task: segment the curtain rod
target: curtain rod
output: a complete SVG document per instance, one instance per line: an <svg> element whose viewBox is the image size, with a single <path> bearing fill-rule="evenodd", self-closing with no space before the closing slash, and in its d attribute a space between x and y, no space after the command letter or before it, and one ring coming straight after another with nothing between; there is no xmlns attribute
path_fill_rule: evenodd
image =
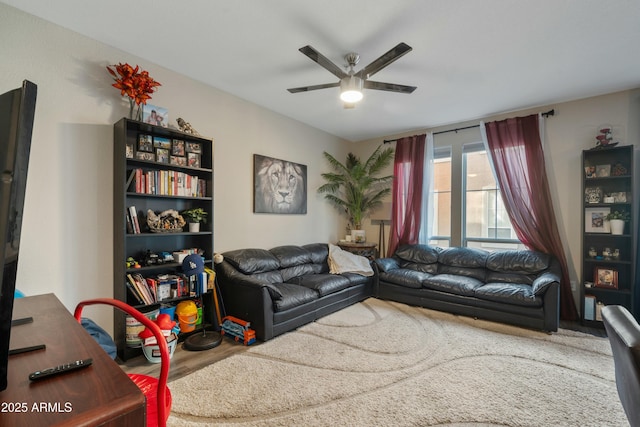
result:
<svg viewBox="0 0 640 427"><path fill-rule="evenodd" d="M476 128L480 126L478 123L477 125L473 125L464 127L441 131L435 132L432 134L435 135L442 134L452 132L456 132L463 130L469 129ZM553 109L546 112L540 114L545 117L554 116L555 112L555 110ZM386 140L383 141L384 144L394 142L396 142L399 138L398 139L394 139Z"/></svg>

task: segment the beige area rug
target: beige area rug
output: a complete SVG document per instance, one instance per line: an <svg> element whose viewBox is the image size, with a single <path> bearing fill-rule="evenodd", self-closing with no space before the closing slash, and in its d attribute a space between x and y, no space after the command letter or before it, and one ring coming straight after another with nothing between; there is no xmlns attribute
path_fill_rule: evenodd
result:
<svg viewBox="0 0 640 427"><path fill-rule="evenodd" d="M628 426L615 386L613 361L607 339L567 330L550 334L379 300L372 298L324 318L170 383L173 399L169 426L506 426Z"/></svg>

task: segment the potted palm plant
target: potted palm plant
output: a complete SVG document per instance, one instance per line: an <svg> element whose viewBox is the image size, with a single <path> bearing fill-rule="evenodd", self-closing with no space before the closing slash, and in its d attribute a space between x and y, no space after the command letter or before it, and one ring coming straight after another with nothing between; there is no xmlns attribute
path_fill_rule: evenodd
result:
<svg viewBox="0 0 640 427"><path fill-rule="evenodd" d="M197 207L199 208L192 208L181 211L180 213L189 224L189 232L200 232L200 223L206 223L206 219L208 214L203 208Z"/></svg>
<svg viewBox="0 0 640 427"><path fill-rule="evenodd" d="M394 155L393 147L384 149L380 145L364 163L352 153L348 154L344 165L327 152L323 153L325 158L329 163L334 172L320 174L327 182L317 189L319 193L324 193L326 199L347 215L353 240L357 242L363 242L367 239L362 228L362 221L374 210L380 206L382 202L391 192L391 185L394 175L379 176L386 167L393 161Z"/></svg>

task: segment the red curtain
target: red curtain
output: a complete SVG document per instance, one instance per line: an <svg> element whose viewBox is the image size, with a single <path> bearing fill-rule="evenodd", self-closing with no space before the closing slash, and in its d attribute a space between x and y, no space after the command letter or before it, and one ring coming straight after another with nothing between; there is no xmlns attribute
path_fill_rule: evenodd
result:
<svg viewBox="0 0 640 427"><path fill-rule="evenodd" d="M562 267L562 275L560 299L560 315L563 320L576 320L578 316L571 289L565 254L558 230L545 169L545 162L540 136L538 115L527 116L487 123L485 127L489 149L505 206L519 240L530 249L554 255L559 260Z"/></svg>
<svg viewBox="0 0 640 427"><path fill-rule="evenodd" d="M393 254L398 247L404 244L418 244L421 222L424 158L426 134L398 139L396 144L394 166L394 179L392 191L392 213L388 254Z"/></svg>

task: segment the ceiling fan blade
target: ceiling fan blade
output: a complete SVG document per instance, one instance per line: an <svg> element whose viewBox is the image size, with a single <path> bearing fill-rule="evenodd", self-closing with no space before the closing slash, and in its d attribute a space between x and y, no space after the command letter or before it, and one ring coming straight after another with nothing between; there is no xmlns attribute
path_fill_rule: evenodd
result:
<svg viewBox="0 0 640 427"><path fill-rule="evenodd" d="M412 48L406 44L402 42L365 67L360 71L356 75L363 79L367 79L379 71L404 55L412 50Z"/></svg>
<svg viewBox="0 0 640 427"><path fill-rule="evenodd" d="M312 60L333 74L337 77L341 79L349 75L339 67L332 62L309 45L299 48L299 51L306 55Z"/></svg>
<svg viewBox="0 0 640 427"><path fill-rule="evenodd" d="M415 86L409 86L397 84L380 82L366 80L364 83L364 88L394 92L410 94L418 87Z"/></svg>
<svg viewBox="0 0 640 427"><path fill-rule="evenodd" d="M339 87L341 83L337 82L335 83L331 83L302 87L292 88L286 89L291 93L295 93L306 92L314 90L329 88L335 87Z"/></svg>

